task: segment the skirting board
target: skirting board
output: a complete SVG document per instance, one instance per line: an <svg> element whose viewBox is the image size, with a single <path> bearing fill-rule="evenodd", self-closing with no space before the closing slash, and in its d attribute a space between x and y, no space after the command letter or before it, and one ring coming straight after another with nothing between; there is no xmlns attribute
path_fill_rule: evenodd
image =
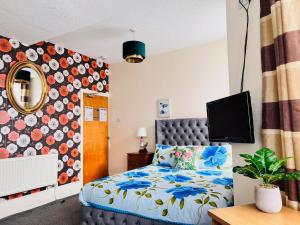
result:
<svg viewBox="0 0 300 225"><path fill-rule="evenodd" d="M82 182L75 182L73 183L72 183L61 186L54 188L50 188L46 190L14 199L0 202L0 219L22 212L41 206L47 204L56 200L68 197L79 193L82 186Z"/></svg>
<svg viewBox="0 0 300 225"><path fill-rule="evenodd" d="M83 185L81 181L77 181L79 182L75 182L60 186L56 188L56 193L55 191L56 197L56 199L60 199L68 197L79 193Z"/></svg>

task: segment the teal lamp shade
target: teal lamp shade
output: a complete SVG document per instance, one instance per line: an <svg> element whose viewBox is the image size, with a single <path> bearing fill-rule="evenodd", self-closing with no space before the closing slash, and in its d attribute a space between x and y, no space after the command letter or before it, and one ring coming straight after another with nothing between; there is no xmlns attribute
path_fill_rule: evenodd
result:
<svg viewBox="0 0 300 225"><path fill-rule="evenodd" d="M142 62L145 58L145 45L143 42L137 41L128 41L123 43L123 58L129 63L138 63Z"/></svg>

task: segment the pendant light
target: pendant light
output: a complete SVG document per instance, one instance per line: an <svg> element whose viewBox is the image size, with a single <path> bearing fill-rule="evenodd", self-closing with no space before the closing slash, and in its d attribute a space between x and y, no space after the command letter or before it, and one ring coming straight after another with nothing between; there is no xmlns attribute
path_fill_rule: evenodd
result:
<svg viewBox="0 0 300 225"><path fill-rule="evenodd" d="M127 63L138 63L142 62L145 58L145 43L141 42L142 41L130 40L132 41L127 41L123 43L123 57ZM134 40L134 35L136 31L136 29L131 29L129 31L133 34L133 38Z"/></svg>

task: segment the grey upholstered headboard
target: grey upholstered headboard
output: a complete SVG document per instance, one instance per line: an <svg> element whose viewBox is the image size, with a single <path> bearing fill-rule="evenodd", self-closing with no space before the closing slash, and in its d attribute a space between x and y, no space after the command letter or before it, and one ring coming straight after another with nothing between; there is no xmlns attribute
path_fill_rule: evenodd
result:
<svg viewBox="0 0 300 225"><path fill-rule="evenodd" d="M178 146L198 145L218 145L222 143L210 143L208 137L208 133L207 118L189 118L187 119L178 119L156 120L155 123L155 135L156 143L159 144Z"/></svg>

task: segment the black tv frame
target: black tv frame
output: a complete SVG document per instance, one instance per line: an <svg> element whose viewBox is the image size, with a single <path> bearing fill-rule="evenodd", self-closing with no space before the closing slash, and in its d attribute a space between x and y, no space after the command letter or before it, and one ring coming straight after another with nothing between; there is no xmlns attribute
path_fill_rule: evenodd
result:
<svg viewBox="0 0 300 225"><path fill-rule="evenodd" d="M211 142L218 142L237 143L251 143L251 144L255 143L254 131L253 120L252 109L250 92L248 91L246 91L244 92L216 100L206 103L207 113L208 126L209 140ZM238 137L226 137L226 136L219 138L211 138L210 135L210 129L209 120L210 122L209 115L209 106L210 104L214 104L218 102L228 101L230 98L241 94L245 95L246 93L248 109L249 128L250 132L249 131L250 137L249 135L249 140L245 140L244 138Z"/></svg>

